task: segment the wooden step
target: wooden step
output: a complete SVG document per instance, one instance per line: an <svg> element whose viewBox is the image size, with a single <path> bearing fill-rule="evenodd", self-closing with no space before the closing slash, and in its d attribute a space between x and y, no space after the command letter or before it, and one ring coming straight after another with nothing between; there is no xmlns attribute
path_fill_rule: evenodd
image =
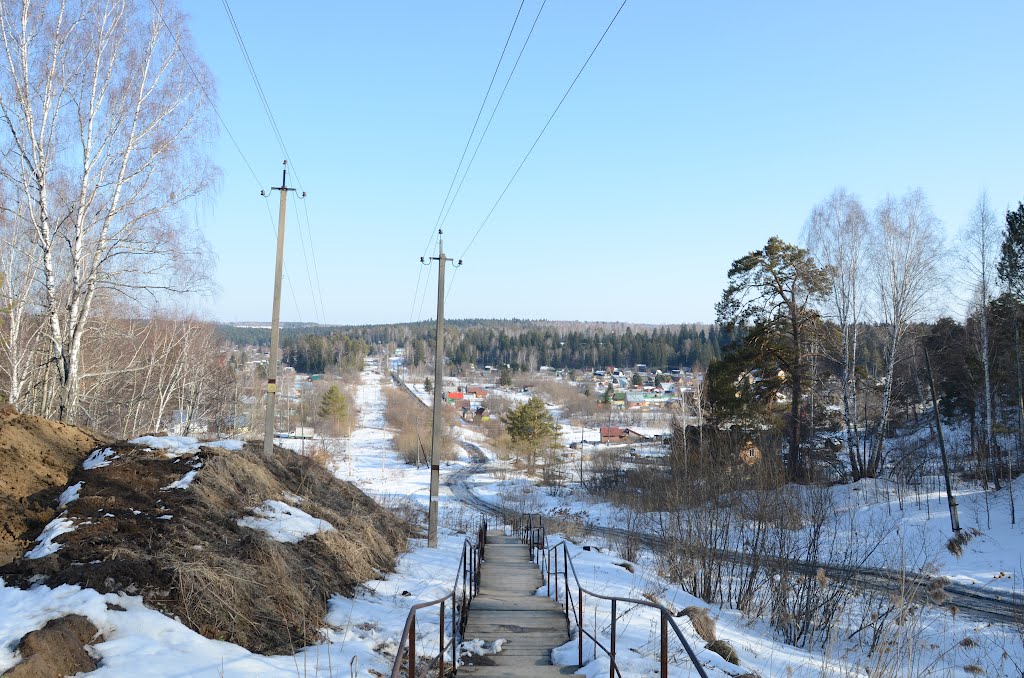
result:
<svg viewBox="0 0 1024 678"><path fill-rule="evenodd" d="M478 638L489 642L505 639L500 653L470 659L474 664L459 667L459 675L478 676L482 678L545 678L573 674L578 666L552 666L551 651L569 641L565 615L558 603L536 593L543 583L543 578L536 564L530 561L530 549L515 537L507 536L500 530L488 531L484 559L480 571L480 593L471 603L464 638L469 640Z"/></svg>

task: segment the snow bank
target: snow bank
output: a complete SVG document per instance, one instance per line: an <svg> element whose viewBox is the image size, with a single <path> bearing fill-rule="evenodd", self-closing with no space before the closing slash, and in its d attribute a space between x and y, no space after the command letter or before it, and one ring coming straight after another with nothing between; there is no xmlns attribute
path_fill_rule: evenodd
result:
<svg viewBox="0 0 1024 678"><path fill-rule="evenodd" d="M262 531L277 541L285 543L297 543L302 539L322 531L331 531L335 529L330 523L316 518L298 508L277 500L267 500L259 507L253 510L254 516L245 516L236 522L241 526Z"/></svg>

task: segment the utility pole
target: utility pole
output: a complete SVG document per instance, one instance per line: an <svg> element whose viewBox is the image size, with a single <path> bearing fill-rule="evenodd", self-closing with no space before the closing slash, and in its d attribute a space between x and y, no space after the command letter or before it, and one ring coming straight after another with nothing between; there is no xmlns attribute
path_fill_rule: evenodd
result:
<svg viewBox="0 0 1024 678"><path fill-rule="evenodd" d="M296 190L286 186L287 170L287 160L283 160L282 185L271 189L280 191L279 217L272 317L270 353L268 359L267 394L264 445L264 455L270 457L273 452L274 416L277 388L280 324L280 306L285 234L285 224L287 192ZM261 196L266 196L266 191L261 191ZM305 191L301 197L305 197Z"/></svg>
<svg viewBox="0 0 1024 678"><path fill-rule="evenodd" d="M444 231L438 230L438 256L428 258L439 262L435 354L435 364L433 394L433 410L431 444L430 489L428 517L428 547L437 548L437 535L439 488L439 470L441 438L442 409L445 392L443 384L444 342L444 299L445 263L453 260L444 256L442 237ZM429 265L429 261L421 256L421 264ZM460 266L463 262L459 260L455 266Z"/></svg>
<svg viewBox="0 0 1024 678"><path fill-rule="evenodd" d="M940 449L952 530L955 536L959 535L961 530L958 514L958 504L952 489L947 455L945 448L937 399L928 351L925 347L923 350L930 388L938 440Z"/></svg>

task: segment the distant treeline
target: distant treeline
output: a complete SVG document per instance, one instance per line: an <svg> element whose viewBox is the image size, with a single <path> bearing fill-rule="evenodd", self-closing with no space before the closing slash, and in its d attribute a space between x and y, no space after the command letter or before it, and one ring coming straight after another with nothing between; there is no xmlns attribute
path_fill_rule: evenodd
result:
<svg viewBox="0 0 1024 678"><path fill-rule="evenodd" d="M592 322L470 319L446 321L446 349L450 362L456 366L497 364L507 364L522 370L536 369L542 365L575 369L610 366L632 366L639 363L663 370L709 364L720 357L722 349L734 339L713 325L696 324L672 325L640 325ZM321 372L336 366L347 367L374 344L407 349L411 364L418 366L433 360L434 322L336 327L309 325L284 325L281 331L284 362L303 372ZM263 352L269 349L269 329L220 325L223 337L236 344L255 346Z"/></svg>
<svg viewBox="0 0 1024 678"><path fill-rule="evenodd" d="M336 331L326 335L314 334L293 334L282 341L282 361L301 373L316 374L333 371L359 370L370 350L370 345L361 338L352 336L346 333Z"/></svg>

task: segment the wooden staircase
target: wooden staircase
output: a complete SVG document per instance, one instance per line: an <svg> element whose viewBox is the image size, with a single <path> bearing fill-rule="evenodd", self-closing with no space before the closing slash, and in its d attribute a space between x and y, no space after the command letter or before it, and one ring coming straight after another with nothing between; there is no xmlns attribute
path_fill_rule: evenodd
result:
<svg viewBox="0 0 1024 678"><path fill-rule="evenodd" d="M503 531L488 531L486 537L485 559L480 570L481 579L479 595L473 600L464 636L464 640L481 639L490 643L501 638L506 640L500 653L466 658L471 663L459 668L459 675L487 678L544 677L573 674L578 666L553 666L551 659L551 650L568 642L567 618L559 605L546 597L534 595L544 581L537 566L531 562L529 548L515 537L506 536Z"/></svg>

